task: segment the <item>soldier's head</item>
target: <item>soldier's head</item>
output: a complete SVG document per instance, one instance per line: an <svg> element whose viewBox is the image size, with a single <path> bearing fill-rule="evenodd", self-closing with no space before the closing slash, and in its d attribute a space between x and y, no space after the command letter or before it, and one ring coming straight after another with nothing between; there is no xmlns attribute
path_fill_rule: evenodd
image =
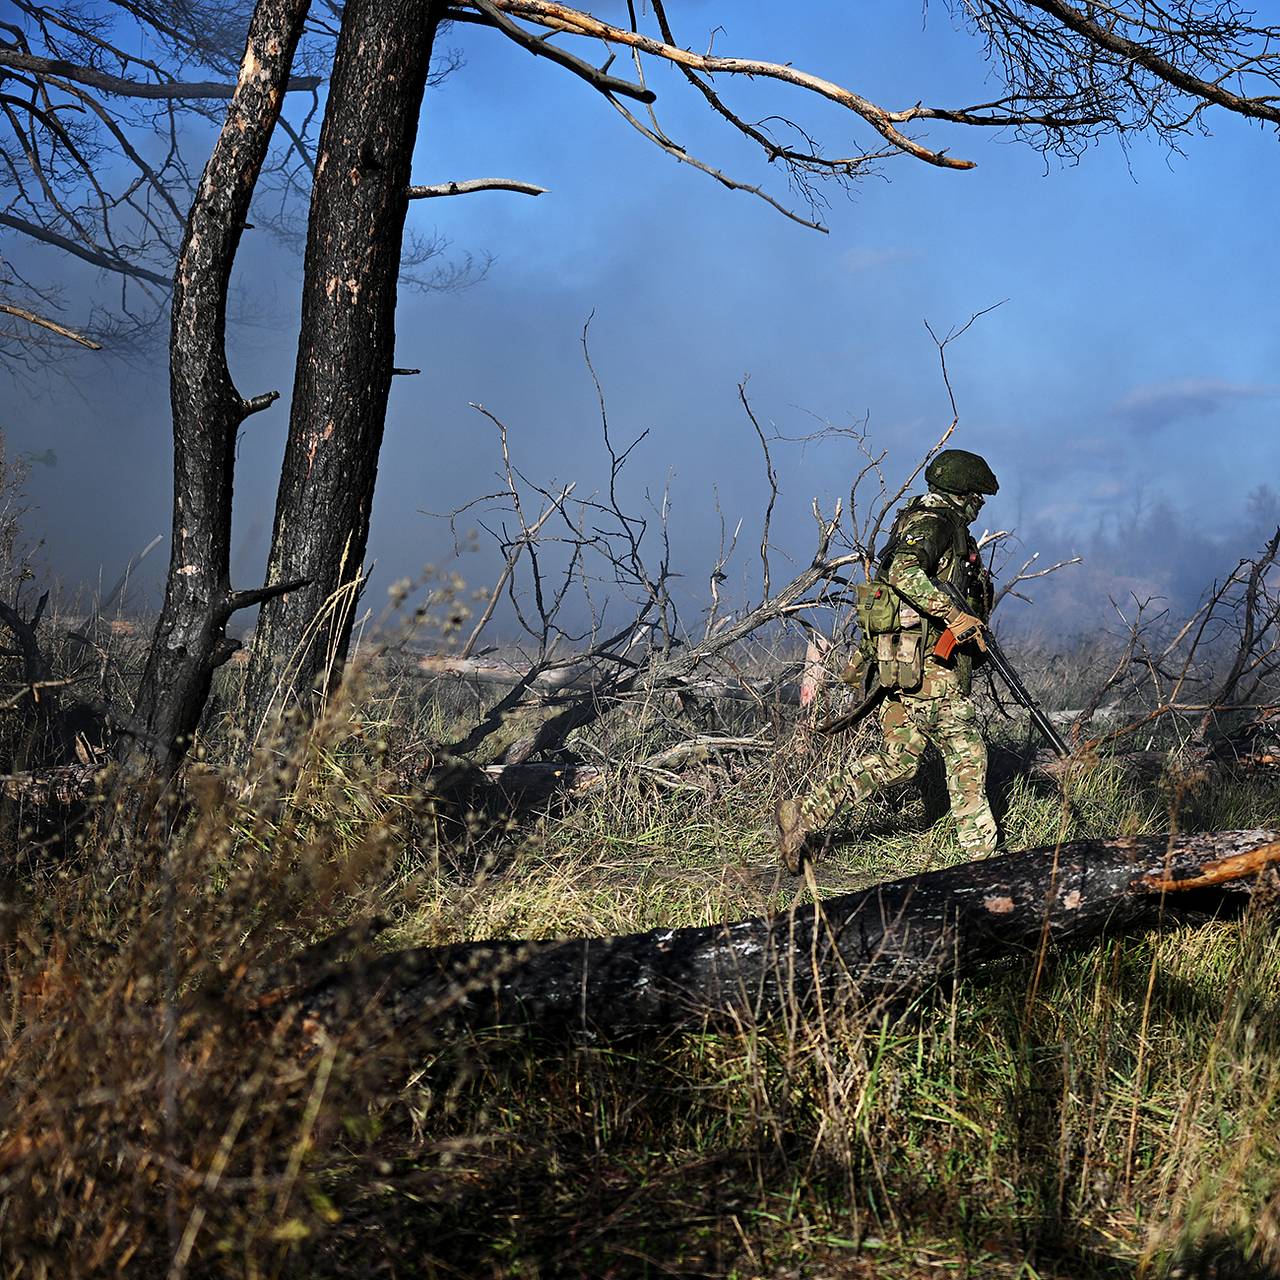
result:
<svg viewBox="0 0 1280 1280"><path fill-rule="evenodd" d="M998 493L998 481L988 464L981 456L962 449L949 449L941 452L930 462L925 472L925 479L931 491L948 495L957 501L970 521L975 519L987 496Z"/></svg>

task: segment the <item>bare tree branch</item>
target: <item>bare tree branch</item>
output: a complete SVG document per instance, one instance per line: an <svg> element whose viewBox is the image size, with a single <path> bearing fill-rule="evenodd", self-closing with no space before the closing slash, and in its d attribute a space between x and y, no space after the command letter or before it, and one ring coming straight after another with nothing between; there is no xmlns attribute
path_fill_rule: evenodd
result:
<svg viewBox="0 0 1280 1280"><path fill-rule="evenodd" d="M895 114L836 83L783 64L754 59L720 57L700 54L600 21L589 14L546 0L472 0L483 10L498 8L555 31L599 39L608 44L623 45L690 70L778 80L812 92L857 114L899 151L939 167L954 169L972 169L975 162L949 157L945 152L932 150L897 130Z"/></svg>
<svg viewBox="0 0 1280 1280"><path fill-rule="evenodd" d="M172 277L166 277L143 266L123 260L77 242L56 232L0 210L0 225L7 226L31 238L58 248L88 263L119 274L132 277L169 289L172 285Z"/></svg>
<svg viewBox="0 0 1280 1280"><path fill-rule="evenodd" d="M534 196L547 193L548 189L534 184L506 178L486 178L427 185L410 186L407 190L409 200L445 197L494 190L509 191Z"/></svg>
<svg viewBox="0 0 1280 1280"><path fill-rule="evenodd" d="M544 57L570 71L606 95L616 94L648 103L654 101L656 96L651 90L611 75L601 69L596 68L553 44L533 35L508 18L500 10L509 6L492 3L488 0L470 0L471 4L483 14L504 34L536 56Z"/></svg>
<svg viewBox="0 0 1280 1280"><path fill-rule="evenodd" d="M290 591L296 590L309 584L308 580L300 578L279 583L266 585L262 587L229 592L224 607L227 616L239 611L256 606Z"/></svg>
<svg viewBox="0 0 1280 1280"><path fill-rule="evenodd" d="M763 572L763 596L767 599L770 593L769 541L771 520L778 495L777 475L775 471L766 438L752 410L746 394L747 378L738 384L739 398L760 441L764 455L766 474L770 489L770 495L762 523L760 550Z"/></svg>
<svg viewBox="0 0 1280 1280"><path fill-rule="evenodd" d="M1092 43L1150 71L1164 81L1187 94L1245 116L1280 124L1280 106L1272 99L1243 96L1232 92L1217 81L1210 82L1190 73L1144 44L1121 35L1115 22L1105 26L1063 0L1026 0L1029 4L1051 16Z"/></svg>
<svg viewBox="0 0 1280 1280"><path fill-rule="evenodd" d="M75 64L65 60L39 57L0 43L0 66L71 81L110 95L132 98L158 100L229 100L234 94L236 86L232 84L170 81L145 82L108 74L95 67ZM313 91L323 82L318 76L292 77L286 88L286 92Z"/></svg>
<svg viewBox="0 0 1280 1280"><path fill-rule="evenodd" d="M738 181L698 158L658 130L647 126L622 104L615 99L609 98L610 103L629 124L641 134L675 159L705 173L730 190L742 191L755 196L768 204L788 219L808 228L827 234L829 230L822 223L799 214L781 203L759 186Z"/></svg>
<svg viewBox="0 0 1280 1280"><path fill-rule="evenodd" d="M62 324L19 307L5 303L0 303L0 313L7 314L54 333L91 350L102 350L102 344Z"/></svg>

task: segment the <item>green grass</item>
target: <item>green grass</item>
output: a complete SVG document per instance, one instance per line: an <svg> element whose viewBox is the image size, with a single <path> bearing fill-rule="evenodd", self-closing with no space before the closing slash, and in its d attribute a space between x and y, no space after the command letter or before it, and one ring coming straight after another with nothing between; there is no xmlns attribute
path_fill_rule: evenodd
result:
<svg viewBox="0 0 1280 1280"><path fill-rule="evenodd" d="M250 1008L282 980L281 962L307 944L375 914L390 918L380 946L624 931L726 920L783 908L809 892L777 870L768 819L774 796L828 759L757 758L691 770L676 790L643 770L617 769L593 790L517 824L492 811L468 819L414 787L421 747L460 711L425 703L404 684L364 690L360 709L338 708L291 754L263 752L250 776L193 775L191 808L124 855L104 813L77 857L44 864L10 889L1 945L6 992L0 1017L0 1263L6 1276L725 1276L1219 1277L1280 1274L1280 947L1264 903L1244 917L1001 963L870 1021L840 1010L755 1027L606 1046L547 1046L501 1031L403 1044L356 1011L335 1040ZM1011 848L1116 832L1280 825L1280 784L1229 777L1172 787L1105 760L1053 783L1015 777L999 795ZM820 890L834 893L960 860L936 771L842 819L838 839L816 868ZM592 730L595 749L632 758L665 744L660 723L622 723ZM824 750L857 752L856 739Z"/></svg>
<svg viewBox="0 0 1280 1280"><path fill-rule="evenodd" d="M469 1189L460 1201L406 1210L441 1247L432 1269L447 1275L484 1255L496 1274L1134 1275L1196 1274L1198 1250L1228 1258L1203 1274L1265 1274L1280 1264L1280 1023L1280 946L1264 913L1242 922L1219 922L1052 956L1041 973L1016 962L922 998L899 1019L873 1026L839 1018L820 1026L764 1027L733 1036L684 1037L670 1045L530 1054L523 1046L472 1042L439 1055L422 1079L449 1082L421 1108L424 1143L413 1169L436 1171L434 1139ZM797 888L777 875L761 797L777 782L762 768L729 797L714 790L664 797L621 777L482 873L454 937L540 936L710 922L787 905ZM1018 779L1003 820L1010 847L1169 828L1171 789L1137 781L1117 762L1070 773L1061 790ZM948 864L961 858L948 820L928 825L929 796L905 791L856 816L817 869L820 887L834 891ZM1280 826L1280 786L1229 781L1178 792L1183 827ZM469 1153L465 1141L484 1133L484 1152ZM438 920L439 898L418 909Z"/></svg>

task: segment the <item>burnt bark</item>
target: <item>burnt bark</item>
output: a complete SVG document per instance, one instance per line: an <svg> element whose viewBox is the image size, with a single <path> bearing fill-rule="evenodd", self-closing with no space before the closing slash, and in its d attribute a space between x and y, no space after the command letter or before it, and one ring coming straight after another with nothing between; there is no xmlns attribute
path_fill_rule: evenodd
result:
<svg viewBox="0 0 1280 1280"><path fill-rule="evenodd" d="M36 771L19 772L0 776L0 795L36 808L75 805L102 793L107 783L107 776L102 765L74 763Z"/></svg>
<svg viewBox="0 0 1280 1280"><path fill-rule="evenodd" d="M170 370L174 452L174 510L171 555L164 602L138 692L135 715L151 735L127 739L126 757L138 765L157 764L166 771L176 768L200 719L215 668L229 657L235 646L225 635L230 614L263 593L234 593L229 574L234 448L240 422L276 397L242 398L229 375L225 347L227 288L253 193L278 116L310 0L259 0L252 15L240 74L223 127L202 176L187 222L174 282L170 347Z"/></svg>
<svg viewBox="0 0 1280 1280"><path fill-rule="evenodd" d="M397 288L412 156L440 4L435 0L349 0L344 9L317 156L306 252L301 328L289 429L275 515L268 580L308 578L310 584L270 602L261 611L246 681L246 725L253 733L272 713L298 702L306 713L335 684L346 656L360 579L393 366Z"/></svg>
<svg viewBox="0 0 1280 1280"><path fill-rule="evenodd" d="M305 989L277 993L263 1003L296 1000L314 1024L340 1026L359 1012L382 1018L390 1034L405 1035L445 1024L526 1026L542 1036L605 1039L723 1024L752 1024L823 1008L874 1009L948 975L1005 957L1032 957L1047 943L1074 944L1111 932L1144 927L1223 907L1228 894L1242 895L1280 866L1280 831L1254 830L1189 836L1092 839L971 862L797 907L786 913L721 925L657 930L615 938L481 942L399 952L337 969Z"/></svg>

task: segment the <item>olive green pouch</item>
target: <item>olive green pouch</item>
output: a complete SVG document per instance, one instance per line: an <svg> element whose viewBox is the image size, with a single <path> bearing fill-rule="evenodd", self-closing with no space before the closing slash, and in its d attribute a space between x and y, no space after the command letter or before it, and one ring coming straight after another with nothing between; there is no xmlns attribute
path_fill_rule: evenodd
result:
<svg viewBox="0 0 1280 1280"><path fill-rule="evenodd" d="M887 584L872 581L855 586L857 620L865 638L870 638L898 630L900 626L899 594Z"/></svg>
<svg viewBox="0 0 1280 1280"><path fill-rule="evenodd" d="M917 629L878 635L874 642L880 683L885 688L912 691L920 687L923 676L923 634Z"/></svg>

